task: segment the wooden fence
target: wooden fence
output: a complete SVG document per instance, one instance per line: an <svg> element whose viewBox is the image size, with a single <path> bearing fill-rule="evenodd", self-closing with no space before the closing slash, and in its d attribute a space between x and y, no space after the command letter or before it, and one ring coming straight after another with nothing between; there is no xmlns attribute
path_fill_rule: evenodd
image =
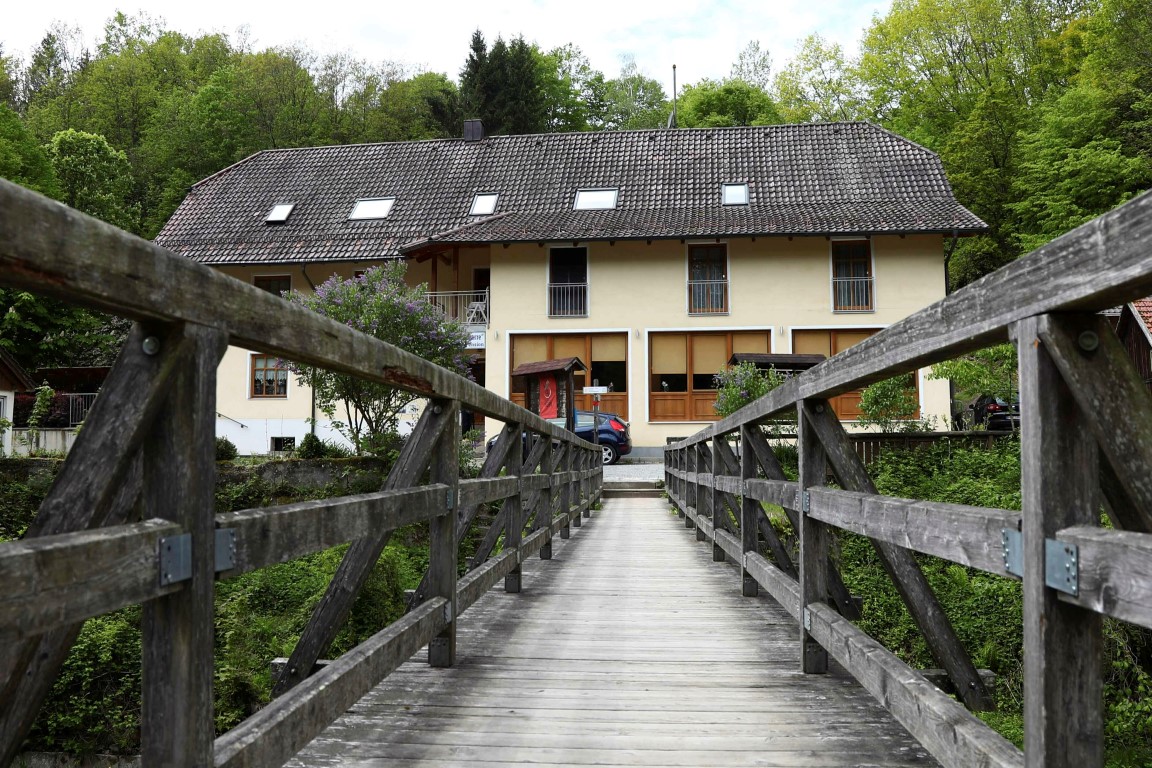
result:
<svg viewBox="0 0 1152 768"><path fill-rule="evenodd" d="M0 543L0 763L12 762L85 619L134 604L143 605L142 752L144 765L279 766L418 649L428 644L431 665L453 665L457 617L502 577L507 591L520 591L520 562L533 553L549 559L553 537L579 525L601 493L600 449L440 367L0 179L0 283L131 318L136 324L60 473L23 541ZM427 398L427 406L380 492L215 515L213 510L216 367L229 343L388 384ZM215 739L213 719L213 582L348 542L350 547L275 687L276 699L236 728ZM394 530L421 521L430 525L430 568L407 615L314 673ZM459 479L460 407L506 423L476 480ZM503 500L500 515L463 578L458 579L458 541L482 504ZM488 557L503 534L501 555Z"/></svg>
<svg viewBox="0 0 1152 768"><path fill-rule="evenodd" d="M764 588L796 618L803 672L824 673L831 655L873 693L937 759L948 766L1102 766L1102 615L1152 628L1152 401L1108 323L1097 312L1152 293L1152 194L1143 195L794 378L757 402L665 450L668 494L699 539L712 541L714 558L740 563L744 595ZM840 393L1011 338L1019 352L1023 512L880 497L827 400ZM967 711L990 708L991 698L911 553L915 551L1023 581L1025 749L1021 752ZM832 526L869 537L937 662L947 670L961 701L948 697L852 623L859 613L828 554ZM759 425L772 417L795 412L798 419L799 480L788 482ZM784 507L800 539L797 563L769 525L760 501ZM1102 505L1114 528L1099 527ZM739 435L739 459L726 436ZM825 486L829 468L839 488Z"/></svg>

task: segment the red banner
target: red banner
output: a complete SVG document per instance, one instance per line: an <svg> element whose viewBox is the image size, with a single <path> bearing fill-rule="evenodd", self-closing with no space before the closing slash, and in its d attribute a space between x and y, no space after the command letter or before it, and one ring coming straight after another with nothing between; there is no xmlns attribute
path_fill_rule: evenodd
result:
<svg viewBox="0 0 1152 768"><path fill-rule="evenodd" d="M558 408L557 385L555 377L548 375L542 375L539 380L540 403L539 414L543 418L558 418Z"/></svg>

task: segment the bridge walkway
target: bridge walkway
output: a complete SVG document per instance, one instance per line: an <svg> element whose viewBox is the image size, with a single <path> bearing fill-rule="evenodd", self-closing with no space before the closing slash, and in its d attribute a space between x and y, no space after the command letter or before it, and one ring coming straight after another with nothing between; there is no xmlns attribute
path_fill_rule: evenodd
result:
<svg viewBox="0 0 1152 768"><path fill-rule="evenodd" d="M733 566L712 563L711 545L699 544L662 498L610 498L566 541L556 538L553 560L525 562L522 593L492 589L460 619L457 664L451 668L430 668L423 650L384 681L287 764L294 766L626 765L641 766L919 766L937 764L876 700L833 662L827 675L801 674L796 622L769 597L743 598Z"/></svg>

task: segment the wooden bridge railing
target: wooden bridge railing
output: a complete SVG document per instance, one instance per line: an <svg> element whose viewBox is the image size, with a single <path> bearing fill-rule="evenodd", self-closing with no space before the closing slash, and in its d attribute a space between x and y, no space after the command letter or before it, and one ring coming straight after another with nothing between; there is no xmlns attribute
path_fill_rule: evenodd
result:
<svg viewBox="0 0 1152 768"><path fill-rule="evenodd" d="M137 322L48 496L23 540L0 545L0 766L12 762L85 619L137 603L143 606L142 757L146 765L279 766L418 649L429 644L429 663L447 667L454 662L456 617L502 577L507 591L519 591L520 564L527 555L551 556L551 538L580 524L601 493L600 450L472 382L407 353L0 179L0 283L131 318ZM391 385L427 398L428 404L380 492L215 515L213 510L216 367L229 343ZM213 719L213 582L350 541L350 547L275 687L278 698L239 726L215 739ZM313 674L394 529L421 521L430 524L430 568L409 614ZM459 479L460 406L506 423L477 480ZM463 578L458 579L458 543L482 503L503 500L500 516ZM502 554L488 558L502 532Z"/></svg>
<svg viewBox="0 0 1152 768"><path fill-rule="evenodd" d="M1152 293L1152 192L1098 218L782 385L757 402L665 450L666 477L671 499L700 540L711 540L716 561L732 557L741 567L743 594L755 595L761 586L796 617L803 671L820 674L832 656L881 701L938 760L950 766L1098 766L1103 764L1101 617L1105 615L1152 628L1152 400L1109 326L1096 312ZM878 493L827 401L833 395L1009 339L1017 346L1021 387L1022 512L885 497ZM946 669L962 703L972 710L988 709L993 701L913 557L914 551L1023 581L1025 750L1021 752L853 624L859 613L828 554L832 526L869 537L938 664ZM761 423L795 413L800 479L790 482L768 444ZM760 501L784 507L800 540L798 563L769 524ZM1115 528L1099 527L1102 504ZM828 468L840 487L825 487Z"/></svg>

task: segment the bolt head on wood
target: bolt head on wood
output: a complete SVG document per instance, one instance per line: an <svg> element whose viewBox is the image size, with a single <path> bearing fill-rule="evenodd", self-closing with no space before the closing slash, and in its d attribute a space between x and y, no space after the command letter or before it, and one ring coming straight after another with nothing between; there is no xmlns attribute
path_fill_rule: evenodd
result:
<svg viewBox="0 0 1152 768"><path fill-rule="evenodd" d="M147 336L142 342L142 350L146 355L153 356L157 354L160 350L160 342L158 338L154 336Z"/></svg>
<svg viewBox="0 0 1152 768"><path fill-rule="evenodd" d="M1100 340L1098 335L1095 331L1087 330L1080 333L1078 337L1078 344L1081 350L1090 353L1095 352L1099 347Z"/></svg>

